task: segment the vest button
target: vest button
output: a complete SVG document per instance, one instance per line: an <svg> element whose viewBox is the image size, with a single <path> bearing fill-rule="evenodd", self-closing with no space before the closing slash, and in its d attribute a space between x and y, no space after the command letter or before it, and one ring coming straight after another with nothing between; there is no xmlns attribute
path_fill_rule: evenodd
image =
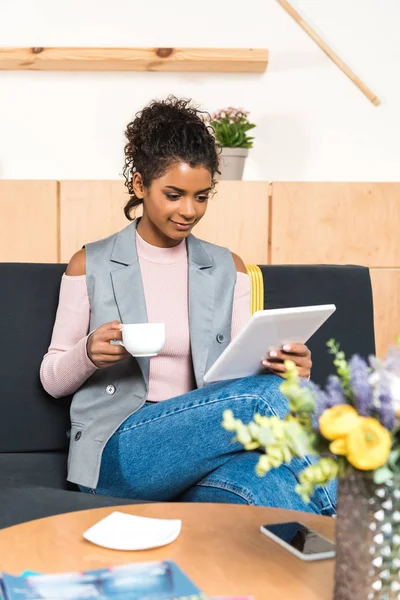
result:
<svg viewBox="0 0 400 600"><path fill-rule="evenodd" d="M106 393L109 395L113 395L115 393L116 389L114 385L108 385L106 388Z"/></svg>
<svg viewBox="0 0 400 600"><path fill-rule="evenodd" d="M220 333L218 335L217 333L216 339L218 343L222 343L224 340L224 335Z"/></svg>
<svg viewBox="0 0 400 600"><path fill-rule="evenodd" d="M75 434L75 441L79 441L80 437L81 438L82 433L83 432L79 431Z"/></svg>

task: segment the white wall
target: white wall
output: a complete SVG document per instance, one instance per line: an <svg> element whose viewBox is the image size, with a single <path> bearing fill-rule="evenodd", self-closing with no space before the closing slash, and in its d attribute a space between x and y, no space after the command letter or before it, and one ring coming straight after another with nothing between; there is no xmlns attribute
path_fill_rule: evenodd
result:
<svg viewBox="0 0 400 600"><path fill-rule="evenodd" d="M296 180L399 180L400 150L400 34L400 3L396 0L296 0L295 5L317 26L340 53L385 100L382 106L375 108L284 11L274 0L114 0L0 0L0 46L156 46L267 47L270 51L270 63L265 75L73 72L0 72L0 178L19 179L115 179L121 175L124 126L141 107L154 97L163 97L170 93L192 98L209 112L227 105L238 105L248 108L257 125L256 144L249 157L245 173L245 179Z"/></svg>

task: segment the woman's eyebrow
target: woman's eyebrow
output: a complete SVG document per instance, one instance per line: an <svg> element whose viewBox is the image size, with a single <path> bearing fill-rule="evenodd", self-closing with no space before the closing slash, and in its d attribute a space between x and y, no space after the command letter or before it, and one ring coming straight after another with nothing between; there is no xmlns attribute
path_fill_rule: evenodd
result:
<svg viewBox="0 0 400 600"><path fill-rule="evenodd" d="M164 187L169 188L181 193L185 193L187 191L183 189L176 186L168 185L167 185ZM206 192L211 190L213 188L209 187L204 189L203 189L196 192L196 194Z"/></svg>

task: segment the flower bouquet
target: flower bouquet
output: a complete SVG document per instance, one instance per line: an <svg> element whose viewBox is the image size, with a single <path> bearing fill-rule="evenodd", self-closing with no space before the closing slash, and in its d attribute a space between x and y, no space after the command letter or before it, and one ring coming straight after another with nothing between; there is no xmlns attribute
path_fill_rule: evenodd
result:
<svg viewBox="0 0 400 600"><path fill-rule="evenodd" d="M255 415L254 421L246 425L234 418L232 411L224 411L223 428L236 433L236 439L248 450L262 450L257 467L260 476L296 457L315 456L315 462L302 470L296 490L307 503L312 496L316 486L323 486L333 479L339 478L336 536L337 556L335 584L335 599L350 600L400 597L400 397L400 346L391 348L385 360L370 356L368 363L356 354L348 362L337 344L332 339L328 344L329 351L333 354L337 375L330 376L324 390L311 381L299 379L294 363L286 362L287 371L280 389L289 402L289 412L283 421L277 418Z"/></svg>
<svg viewBox="0 0 400 600"><path fill-rule="evenodd" d="M217 143L221 148L221 179L242 179L245 159L248 153L248 149L252 147L254 138L248 135L247 132L255 127L255 124L251 123L248 118L249 112L242 108L227 107L211 114L210 120L210 124L214 131L215 138Z"/></svg>

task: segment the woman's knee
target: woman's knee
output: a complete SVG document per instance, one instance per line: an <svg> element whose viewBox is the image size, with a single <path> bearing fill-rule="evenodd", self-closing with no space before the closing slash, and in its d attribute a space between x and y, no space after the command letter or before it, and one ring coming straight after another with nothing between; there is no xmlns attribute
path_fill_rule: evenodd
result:
<svg viewBox="0 0 400 600"><path fill-rule="evenodd" d="M176 501L181 502L223 503L230 504L238 504L247 505L254 504L253 500L247 490L242 490L238 487L233 487L223 482L208 482L206 483L198 483L190 488L176 499Z"/></svg>
<svg viewBox="0 0 400 600"><path fill-rule="evenodd" d="M280 387L283 382L282 378L272 374L264 374L240 379L236 381L236 394L238 397L242 396L247 397L252 396L254 403L254 412L258 412L266 416L277 416L284 419L288 412L288 400L281 392ZM235 413L234 406L232 411Z"/></svg>
<svg viewBox="0 0 400 600"><path fill-rule="evenodd" d="M257 383L260 387L260 400L267 405L269 411L280 418L284 418L287 414L289 410L288 400L282 393L280 388L283 382L282 378L276 375L271 374L269 375L262 375L257 377Z"/></svg>

